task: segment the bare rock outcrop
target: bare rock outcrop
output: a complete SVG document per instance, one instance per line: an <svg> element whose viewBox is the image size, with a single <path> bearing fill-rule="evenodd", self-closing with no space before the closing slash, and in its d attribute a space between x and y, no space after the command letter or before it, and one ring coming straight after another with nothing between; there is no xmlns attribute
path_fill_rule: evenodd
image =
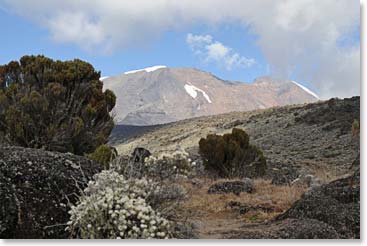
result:
<svg viewBox="0 0 367 246"><path fill-rule="evenodd" d="M65 231L66 224L69 218L69 202L75 203L81 191L94 174L100 171L100 167L97 163L86 158L69 154L65 154L34 149L7 146L9 147L0 147L0 238L34 238L38 239L43 238L68 238L68 234Z"/></svg>
<svg viewBox="0 0 367 246"><path fill-rule="evenodd" d="M323 222L333 227L337 231L341 238L360 238L360 175L358 170L352 176L334 181L330 183L310 190L288 210L276 219L280 220L288 218L309 219L315 219Z"/></svg>

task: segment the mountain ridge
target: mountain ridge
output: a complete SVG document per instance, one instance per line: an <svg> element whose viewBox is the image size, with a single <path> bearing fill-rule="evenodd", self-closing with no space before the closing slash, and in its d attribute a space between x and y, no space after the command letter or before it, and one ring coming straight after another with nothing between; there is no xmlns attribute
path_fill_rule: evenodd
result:
<svg viewBox="0 0 367 246"><path fill-rule="evenodd" d="M286 80L275 83L268 77L261 77L250 83L242 83L238 81L226 81L210 73L194 68L171 68L161 65L126 72L118 75L102 78L104 89L110 89L116 94L117 98L115 109L117 124L138 125L151 125L162 124L205 115L212 115L236 111L245 111L300 103L313 102L319 99L316 94L294 81Z"/></svg>

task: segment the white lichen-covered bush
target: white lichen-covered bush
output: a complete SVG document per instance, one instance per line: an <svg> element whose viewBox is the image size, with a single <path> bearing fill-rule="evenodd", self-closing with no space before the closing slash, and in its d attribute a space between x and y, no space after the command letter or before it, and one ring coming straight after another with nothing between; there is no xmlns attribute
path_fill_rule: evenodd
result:
<svg viewBox="0 0 367 246"><path fill-rule="evenodd" d="M95 181L90 181L84 193L79 202L76 206L72 206L69 212L71 216L67 228L74 237L87 238L106 238L110 239L127 238L133 239L142 238L169 238L171 234L169 221L162 217L160 213L156 211L150 206L148 200L160 189L153 185L144 178L142 179L128 179L112 170L107 171L103 171L95 176Z"/></svg>
<svg viewBox="0 0 367 246"><path fill-rule="evenodd" d="M197 163L191 160L187 152L183 151L177 151L173 153L165 153L158 156L152 155L146 158L143 163L136 163L132 160L128 160L122 156L118 158L111 163L111 168L127 177L136 178L147 177L156 181L170 180L180 178L185 178L193 175L197 167Z"/></svg>
<svg viewBox="0 0 367 246"><path fill-rule="evenodd" d="M153 155L145 159L145 166L144 171L148 177L150 177L156 180L175 179L179 177L183 177L184 178L191 174L192 170L192 167L186 152L179 152L177 151L172 154L163 154L157 157Z"/></svg>

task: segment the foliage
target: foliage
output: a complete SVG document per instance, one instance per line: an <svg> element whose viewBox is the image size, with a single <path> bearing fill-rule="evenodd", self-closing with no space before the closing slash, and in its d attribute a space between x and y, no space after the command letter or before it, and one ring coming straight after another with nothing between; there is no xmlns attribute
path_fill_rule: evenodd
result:
<svg viewBox="0 0 367 246"><path fill-rule="evenodd" d="M231 134L225 134L221 136L213 134L207 136L207 138L202 138L199 142L199 151L204 160L204 165L207 170L212 172L219 176L224 178L243 177L256 177L264 175L266 171L266 160L261 150L249 143L249 137L247 133L241 129L233 128Z"/></svg>
<svg viewBox="0 0 367 246"><path fill-rule="evenodd" d="M191 170L191 164L188 160L188 155L184 152L180 152L176 151L175 153L171 154L166 154L156 157L152 155L145 159L145 166L144 170L147 176L151 178L156 180L175 179L180 176L188 176Z"/></svg>
<svg viewBox="0 0 367 246"><path fill-rule="evenodd" d="M93 153L87 155L87 157L93 160L94 160L102 165L103 165L104 169L109 169L109 164L112 160L116 158L117 154L116 150L113 148L107 145L103 144L98 147L97 148Z"/></svg>
<svg viewBox="0 0 367 246"><path fill-rule="evenodd" d="M107 239L128 238L132 239L141 238L168 238L170 235L170 222L164 218L149 205L149 201L158 187L144 179L128 179L114 171L109 170L103 171L95 176L95 181L90 181L88 186L85 190L85 194L76 206L72 206L70 212L71 216L67 228L74 237L97 239Z"/></svg>
<svg viewBox="0 0 367 246"><path fill-rule="evenodd" d="M76 59L72 61L56 61L43 56L24 56L18 61L14 61L0 67L0 132L14 144L26 147L41 148L63 152L72 152L80 155L93 152L98 146L105 143L113 127L113 120L109 114L115 104L116 98L112 91L102 91L103 84L100 80L100 72L95 71L92 65L83 61Z"/></svg>
<svg viewBox="0 0 367 246"><path fill-rule="evenodd" d="M146 158L141 165L130 158L131 159L127 160L123 157L119 157L111 164L113 168L123 174L127 177L139 178L145 176L156 181L174 180L179 177L186 177L193 174L195 166L197 165L196 162L192 162L187 153L183 151L177 151L169 155L166 153L159 156L152 155Z"/></svg>
<svg viewBox="0 0 367 246"><path fill-rule="evenodd" d="M360 129L360 124L358 119L354 119L354 120L352 124L352 135L355 136L359 135Z"/></svg>

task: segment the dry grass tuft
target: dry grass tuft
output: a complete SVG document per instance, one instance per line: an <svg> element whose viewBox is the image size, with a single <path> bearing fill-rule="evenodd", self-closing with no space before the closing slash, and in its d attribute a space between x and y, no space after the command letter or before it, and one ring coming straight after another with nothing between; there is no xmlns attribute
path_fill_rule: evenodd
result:
<svg viewBox="0 0 367 246"><path fill-rule="evenodd" d="M306 191L306 187L283 185L285 186L272 185L270 180L258 179L254 181L255 189L254 193L242 193L238 196L232 193L224 194L208 194L207 192L209 187L213 184L220 181L230 181L227 179L215 180L203 179L203 186L199 188L186 181L181 183L188 192L188 198L182 205L183 215L189 218L201 220L205 219L210 220L230 218L243 220L247 222L260 222L271 219L288 209L294 202L300 198L302 194ZM228 202L235 201L247 206L261 206L269 208L273 208L271 212L266 212L260 209L252 210L242 215L235 209L229 207Z"/></svg>
<svg viewBox="0 0 367 246"><path fill-rule="evenodd" d="M325 168L319 168L319 169L315 171L314 175L319 178L325 183L329 183L339 178L343 174L339 171L341 170L328 170Z"/></svg>

